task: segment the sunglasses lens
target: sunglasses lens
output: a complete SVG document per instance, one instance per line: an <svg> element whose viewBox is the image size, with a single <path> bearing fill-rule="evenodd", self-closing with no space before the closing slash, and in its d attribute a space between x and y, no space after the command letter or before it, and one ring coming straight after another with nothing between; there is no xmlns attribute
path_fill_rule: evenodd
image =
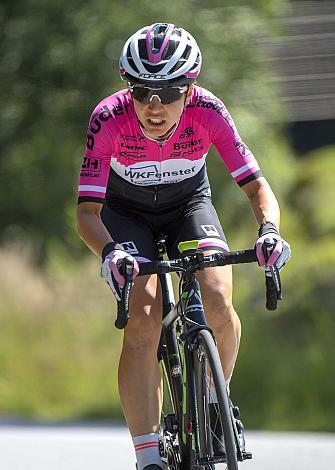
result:
<svg viewBox="0 0 335 470"><path fill-rule="evenodd" d="M161 90L161 94L159 95L161 99L162 104L169 104L178 101L181 97L182 95L179 89L180 88L167 88Z"/></svg>
<svg viewBox="0 0 335 470"><path fill-rule="evenodd" d="M135 99L140 102L144 104L148 104L150 99L151 91L150 89L143 87L133 87L132 92L134 100Z"/></svg>
<svg viewBox="0 0 335 470"><path fill-rule="evenodd" d="M179 100L186 89L182 88L174 87L165 88L156 90L151 88L134 86L132 89L133 98L138 101L144 104L149 104L153 96L158 96L160 100L163 105L170 104Z"/></svg>

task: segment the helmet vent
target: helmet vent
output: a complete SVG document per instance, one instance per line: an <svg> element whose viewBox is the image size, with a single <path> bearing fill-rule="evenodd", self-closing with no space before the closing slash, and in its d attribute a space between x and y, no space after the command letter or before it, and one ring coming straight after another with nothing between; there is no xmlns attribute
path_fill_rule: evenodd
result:
<svg viewBox="0 0 335 470"><path fill-rule="evenodd" d="M148 55L146 45L146 39L139 39L138 44L140 58L143 60L148 60Z"/></svg>
<svg viewBox="0 0 335 470"><path fill-rule="evenodd" d="M145 66L146 70L151 73L159 73L162 69L164 65L165 64L152 65L154 64L147 64L146 62Z"/></svg>
<svg viewBox="0 0 335 470"><path fill-rule="evenodd" d="M161 48L164 41L168 26L167 24L160 24L154 29L153 34L153 49L157 51L159 51Z"/></svg>
<svg viewBox="0 0 335 470"><path fill-rule="evenodd" d="M176 43L171 41L170 44L167 45L163 54L163 58L166 60L170 59L174 54L177 48L178 43L177 45Z"/></svg>
<svg viewBox="0 0 335 470"><path fill-rule="evenodd" d="M185 61L186 60L181 60L183 59L179 60L175 66L171 69L171 73L175 72L176 71L184 65Z"/></svg>

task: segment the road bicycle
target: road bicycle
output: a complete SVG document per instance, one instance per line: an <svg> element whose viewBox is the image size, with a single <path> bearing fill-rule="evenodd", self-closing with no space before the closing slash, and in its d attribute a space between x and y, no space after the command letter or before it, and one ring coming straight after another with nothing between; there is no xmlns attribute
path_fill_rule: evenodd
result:
<svg viewBox="0 0 335 470"><path fill-rule="evenodd" d="M228 470L238 470L238 462L252 458L252 454L246 451L242 424L240 420L238 407L233 405L228 392L213 332L208 326L201 298L200 286L196 278L196 272L211 267L253 262L257 261L255 250L246 250L226 253L216 252L206 255L199 249L197 240L180 243L178 247L181 254L180 259L166 260L165 238L161 236L157 242L159 256L158 261L141 264L139 275L157 274L160 280L163 302L161 338L157 354L161 369L163 381L163 405L160 429L160 453L167 470L214 470L217 463L225 463ZM132 263L125 259L122 269L125 279L121 300L118 304L118 312L115 326L120 329L125 328L129 319L129 301L132 282ZM279 274L277 268L272 268L266 277L266 305L269 310L277 309L277 300L281 298L281 288ZM178 301L175 305L171 277L171 272L177 272L180 277ZM265 241L267 258L271 253L274 244L270 238Z"/></svg>

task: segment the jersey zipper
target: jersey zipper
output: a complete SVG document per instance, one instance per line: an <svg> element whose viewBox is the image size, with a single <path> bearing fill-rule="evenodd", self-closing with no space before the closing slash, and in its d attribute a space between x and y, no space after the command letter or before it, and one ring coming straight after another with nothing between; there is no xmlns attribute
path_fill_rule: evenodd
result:
<svg viewBox="0 0 335 470"><path fill-rule="evenodd" d="M156 185L154 186L153 203L153 208L157 208L158 192L158 185ZM158 143L159 147L159 160L160 164L162 162L163 152L163 146L165 143L165 141L162 141ZM161 170L161 164L159 170L160 172Z"/></svg>

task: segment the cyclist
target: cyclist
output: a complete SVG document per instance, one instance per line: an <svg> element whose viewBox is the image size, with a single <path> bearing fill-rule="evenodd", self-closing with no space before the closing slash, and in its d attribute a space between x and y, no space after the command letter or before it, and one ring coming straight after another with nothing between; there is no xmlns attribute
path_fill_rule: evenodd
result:
<svg viewBox="0 0 335 470"><path fill-rule="evenodd" d="M161 232L167 235L167 250L170 257L178 257L177 245L180 241L199 239L201 248L206 252L214 250L229 250L225 236L212 203L205 162L210 144L214 145L232 176L247 195L259 227L256 247L259 264L265 269L273 265L281 269L290 256L290 247L279 235L279 209L278 204L252 153L243 142L225 105L210 92L195 84L201 68L201 53L195 40L187 31L172 24L158 23L141 28L125 42L120 59L120 75L128 86L101 101L94 110L89 123L85 156L80 176L77 216L79 235L88 246L102 261L102 274L118 300L124 281L118 270L119 263L125 256L134 260L134 285L130 301L131 320L125 330L119 369L119 389L123 410L134 443L138 470L157 470L163 467L159 451L158 435L161 404L161 380L156 354L161 328L161 300L156 276L137 277L138 263L157 259L155 239ZM228 385L234 368L240 340L241 325L232 303L232 267L218 267L205 270L197 275L201 288L208 321L216 336L223 369ZM269 261L265 262L262 247L263 241L270 234L277 242Z"/></svg>

